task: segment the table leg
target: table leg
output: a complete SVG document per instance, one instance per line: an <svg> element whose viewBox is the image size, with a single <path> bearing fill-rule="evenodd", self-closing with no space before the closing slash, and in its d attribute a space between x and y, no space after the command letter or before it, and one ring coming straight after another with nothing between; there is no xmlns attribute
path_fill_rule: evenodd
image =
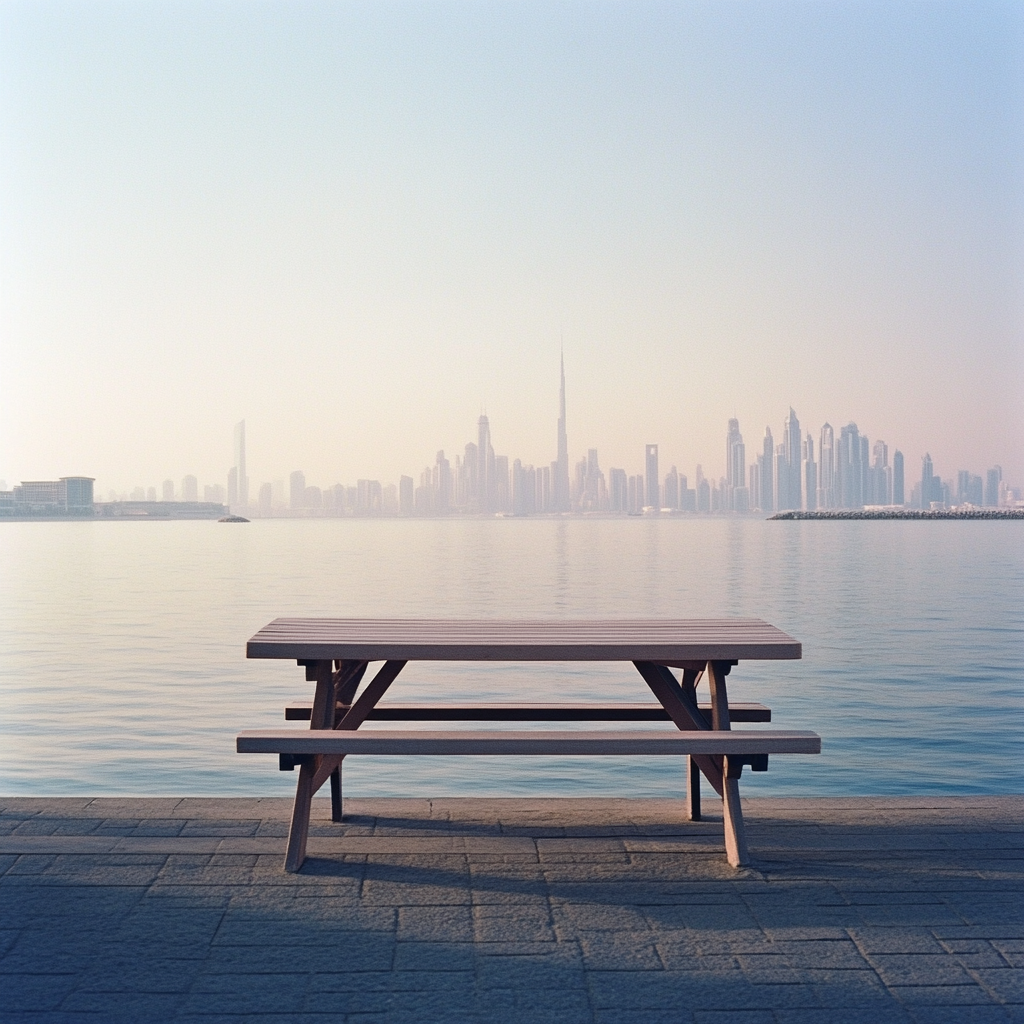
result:
<svg viewBox="0 0 1024 1024"><path fill-rule="evenodd" d="M738 784L742 769L742 763L730 764L730 758L724 757L723 774L723 816L727 861L734 867L743 866L749 862ZM730 663L714 661L707 664L708 680L711 692L713 728L717 730L731 730L726 682L726 676L730 667Z"/></svg>
<svg viewBox="0 0 1024 1024"><path fill-rule="evenodd" d="M729 758L725 757L726 769L724 782L723 811L726 853L729 864L735 868L749 864L749 854L747 846L738 785L738 777L734 777L730 772ZM739 775L742 765L736 765L735 776Z"/></svg>
<svg viewBox="0 0 1024 1024"><path fill-rule="evenodd" d="M285 858L285 871L298 872L305 859L312 798L316 790L314 779L318 758L312 763L303 763L300 767ZM311 729L331 728L333 724L335 703L335 679L332 660L320 660L316 662L316 687L310 723Z"/></svg>
<svg viewBox="0 0 1024 1024"><path fill-rule="evenodd" d="M687 755L686 803L688 820L698 822L701 818L700 795L700 769L692 756ZM701 674L699 670L683 668L680 687L692 698L692 704L696 706L696 685Z"/></svg>
<svg viewBox="0 0 1024 1024"><path fill-rule="evenodd" d="M341 822L343 818L342 787L342 766L339 764L332 772L330 777L331 795L332 817L332 822Z"/></svg>
<svg viewBox="0 0 1024 1024"><path fill-rule="evenodd" d="M304 763L300 766L300 770L289 833L284 866L285 871L293 873L300 869L305 859L313 788L313 765Z"/></svg>
<svg viewBox="0 0 1024 1024"><path fill-rule="evenodd" d="M344 713L343 717L333 727L340 730L357 729L363 722L408 662L392 660L385 662L352 705ZM318 765L313 781L314 792L327 781L335 769L341 765L344 755L331 755L318 759Z"/></svg>
<svg viewBox="0 0 1024 1024"><path fill-rule="evenodd" d="M667 667L649 662L634 662L635 666L680 731L703 731L711 728L697 706L693 688L683 688ZM723 794L722 758L716 755L693 755L693 759L718 794Z"/></svg>
<svg viewBox="0 0 1024 1024"><path fill-rule="evenodd" d="M334 675L335 683L335 712L331 727L336 729L349 710L358 688L368 666L366 661L339 661ZM338 823L343 822L342 763L338 764L330 774L332 821Z"/></svg>
<svg viewBox="0 0 1024 1024"><path fill-rule="evenodd" d="M700 769L692 755L687 755L687 816L690 821L701 821Z"/></svg>

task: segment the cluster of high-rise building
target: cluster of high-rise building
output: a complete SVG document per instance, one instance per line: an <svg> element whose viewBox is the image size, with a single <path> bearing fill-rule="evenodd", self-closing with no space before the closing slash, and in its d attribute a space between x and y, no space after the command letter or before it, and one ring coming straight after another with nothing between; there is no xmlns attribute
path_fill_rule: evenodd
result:
<svg viewBox="0 0 1024 1024"><path fill-rule="evenodd" d="M796 412L791 407L783 425L779 444L775 442L770 426L766 428L760 451L751 464L747 465L744 442L736 419L730 420L726 441L727 476L722 481L719 505L725 511L775 511L809 509L861 508L865 506L903 506L906 502L904 455L896 449L890 465L888 445L880 439L871 444L852 421L840 429L838 439L831 424L821 426L817 443L810 432L803 433Z"/></svg>
<svg viewBox="0 0 1024 1024"><path fill-rule="evenodd" d="M903 453L876 439L872 444L852 421L837 431L825 422L815 436L803 430L794 410L790 407L777 442L769 425L753 458L749 459L738 419L728 420L725 443L725 473L715 481L698 464L692 481L673 465L663 474L657 444L645 445L643 472L631 474L622 468L601 469L596 448L570 468L564 361L561 365L555 460L537 467L495 452L488 415L479 416L476 438L450 460L442 449L417 478L403 475L397 484L368 479L324 488L308 483L302 470L292 472L288 481L261 484L254 502L247 470L245 420L234 427L233 460L225 485L205 485L200 503L198 479L187 474L178 488L173 480L164 480L159 497L155 487L119 494L112 491L102 509L109 513L114 504L137 514L154 504L194 505L197 514L215 514L223 504L240 513L262 515L370 515L441 516L453 514L514 515L573 513L767 513L792 510L858 509L867 506L910 506L914 508L1015 505L1021 502L1020 490L1006 486L999 465L989 469L985 478L963 469L946 481L936 474L930 454L923 457L920 478L908 481ZM92 478L66 477L56 481L25 482L7 492L0 483L0 514L83 514L92 508Z"/></svg>
<svg viewBox="0 0 1024 1024"><path fill-rule="evenodd" d="M990 470L983 488L981 477L961 470L955 482L935 476L930 455L923 458L921 478L908 486L903 453L879 439L871 443L853 422L836 430L826 422L815 437L803 430L792 407L784 421L778 443L768 426L757 455L749 461L737 418L728 420L724 476L714 481L698 465L692 482L673 465L662 475L657 444L645 445L643 473L630 474L623 468L601 469L597 449L592 449L570 469L566 416L564 361L561 368L555 461L537 466L494 452L488 416L479 416L476 438L450 460L442 449L418 477L402 476L396 485L367 479L323 489L308 484L302 471L292 472L286 497L282 483L262 485L255 510L261 514L396 515L606 513L634 514L659 512L736 513L815 509L854 509L868 506L1007 505L1021 497L1003 484L1000 467ZM245 475L244 422L235 430L235 464L228 481L238 480L239 496Z"/></svg>

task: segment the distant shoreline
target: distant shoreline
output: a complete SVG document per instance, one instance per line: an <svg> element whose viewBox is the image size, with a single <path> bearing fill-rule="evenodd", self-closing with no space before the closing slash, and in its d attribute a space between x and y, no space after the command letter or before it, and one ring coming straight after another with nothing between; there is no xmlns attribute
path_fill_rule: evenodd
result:
<svg viewBox="0 0 1024 1024"><path fill-rule="evenodd" d="M771 520L991 520L1024 519L1024 509L990 508L973 508L969 509L880 509L876 510L858 509L803 511L791 511L781 512L767 518Z"/></svg>
<svg viewBox="0 0 1024 1024"><path fill-rule="evenodd" d="M809 511L795 510L766 515L759 513L666 511L645 514L608 512L564 513L542 513L523 515L465 513L445 515L352 514L332 515L286 515L257 516L244 522L279 521L421 521L554 520L609 520L632 519L739 521L744 520L767 521L868 520L1024 520L1024 508L977 508L973 509L845 509ZM225 521L225 513L208 513L166 512L168 513L16 516L0 514L0 522L112 522Z"/></svg>

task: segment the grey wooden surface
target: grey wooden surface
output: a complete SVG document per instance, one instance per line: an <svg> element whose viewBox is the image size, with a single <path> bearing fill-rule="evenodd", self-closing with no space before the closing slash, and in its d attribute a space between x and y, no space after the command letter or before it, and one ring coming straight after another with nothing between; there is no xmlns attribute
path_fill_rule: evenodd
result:
<svg viewBox="0 0 1024 1024"><path fill-rule="evenodd" d="M517 703L495 702L444 704L421 704L397 702L379 703L368 715L366 721L652 721L669 722L671 717L662 705L653 703L626 702L544 703ZM771 722L771 709L759 702L730 703L731 722ZM285 706L285 719L291 721L310 721L312 702L293 702ZM701 703L697 706L710 723L712 710L711 703Z"/></svg>
<svg viewBox="0 0 1024 1024"><path fill-rule="evenodd" d="M254 730L241 732L236 739L238 753L421 755L521 755L566 756L622 755L633 756L703 754L735 755L746 754L820 754L821 742L819 735L808 731L758 730L730 731L638 731L608 730L595 731L445 730L371 730L311 729L282 732L278 730Z"/></svg>
<svg viewBox="0 0 1024 1024"><path fill-rule="evenodd" d="M579 661L651 661L668 664L754 659L800 659L802 645L792 637L760 619L529 620L361 619L350 618L276 618L248 641L248 658L368 660Z"/></svg>

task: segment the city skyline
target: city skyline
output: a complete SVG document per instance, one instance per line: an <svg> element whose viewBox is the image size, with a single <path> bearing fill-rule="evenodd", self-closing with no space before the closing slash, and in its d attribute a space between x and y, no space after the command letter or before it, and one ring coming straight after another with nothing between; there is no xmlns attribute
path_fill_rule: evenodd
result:
<svg viewBox="0 0 1024 1024"><path fill-rule="evenodd" d="M903 452L882 439L872 440L852 421L836 430L829 421L822 424L817 438L802 426L793 406L787 411L777 446L769 423L760 450L748 461L738 418L728 419L722 473L711 463L696 463L692 474L673 460L660 461L659 443L645 443L641 469L634 473L631 466L601 468L598 448L588 448L570 476L565 361L560 357L555 459L538 465L495 451L488 414L478 416L476 437L449 459L442 448L416 477L403 472L397 480L368 476L349 483L318 484L300 468L260 484L257 495L250 501L245 419L233 425L232 465L227 469L226 484L205 484L202 499L265 515L322 511L415 515L476 514L543 514L573 512L636 512L661 509L697 512L764 512L897 505L928 508L931 503L999 505L1016 491L998 464L979 473L960 468L945 477L934 472L934 463L928 451L921 458L921 473L908 466ZM200 493L196 476L186 475L177 494L173 480L164 480L161 492L163 501L197 501ZM108 492L108 500L156 500L156 487L134 487L131 492Z"/></svg>

